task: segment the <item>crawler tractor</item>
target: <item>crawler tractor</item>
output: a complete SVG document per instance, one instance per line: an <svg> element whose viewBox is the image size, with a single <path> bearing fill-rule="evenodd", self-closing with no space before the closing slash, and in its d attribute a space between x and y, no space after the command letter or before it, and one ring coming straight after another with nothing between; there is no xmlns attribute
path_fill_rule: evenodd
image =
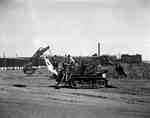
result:
<svg viewBox="0 0 150 118"><path fill-rule="evenodd" d="M94 65L89 65L83 64L77 65L79 66L72 64L64 64L64 68L59 73L59 75L56 81L59 83L56 85L63 84L63 86L75 88L90 88L90 89L94 88L107 87L108 83L108 81L106 77L107 70L102 70L98 72L96 68L98 67Z"/></svg>
<svg viewBox="0 0 150 118"><path fill-rule="evenodd" d="M97 73L95 74L87 74L83 75L77 74L72 74L69 79L66 83L67 84L73 88L94 88L107 87L108 83L108 80L102 76L104 73Z"/></svg>

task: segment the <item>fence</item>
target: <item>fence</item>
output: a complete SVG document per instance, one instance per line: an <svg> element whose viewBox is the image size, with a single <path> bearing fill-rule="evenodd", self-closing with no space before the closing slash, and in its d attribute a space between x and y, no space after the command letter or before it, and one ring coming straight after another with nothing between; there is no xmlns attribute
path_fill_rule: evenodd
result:
<svg viewBox="0 0 150 118"><path fill-rule="evenodd" d="M33 61L29 58L19 58L21 59L13 58L0 58L0 71L15 70L23 70L24 65L25 65L30 62ZM36 66L40 68L40 66L44 65L43 59L38 59L34 62L37 62L33 64L37 65Z"/></svg>

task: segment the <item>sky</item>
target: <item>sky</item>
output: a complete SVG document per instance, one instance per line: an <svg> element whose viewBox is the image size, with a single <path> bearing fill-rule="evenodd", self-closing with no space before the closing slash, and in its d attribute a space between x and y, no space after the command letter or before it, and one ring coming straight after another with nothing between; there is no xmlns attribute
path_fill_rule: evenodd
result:
<svg viewBox="0 0 150 118"><path fill-rule="evenodd" d="M149 54L150 46L150 0L0 0L0 56L2 56L4 51L7 57L15 57L16 55L21 56L31 56L40 46L50 45L52 54L61 55L69 54L79 56L88 56L93 54L97 52L97 43L100 42L101 44L101 54L119 55L120 54L142 54L144 60L150 60L150 52Z"/></svg>

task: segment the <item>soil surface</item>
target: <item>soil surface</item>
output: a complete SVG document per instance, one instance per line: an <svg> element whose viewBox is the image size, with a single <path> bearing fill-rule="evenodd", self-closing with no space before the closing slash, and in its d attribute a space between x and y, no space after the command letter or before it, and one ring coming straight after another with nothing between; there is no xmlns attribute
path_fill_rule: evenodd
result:
<svg viewBox="0 0 150 118"><path fill-rule="evenodd" d="M31 75L25 75L20 71L10 71L0 72L0 118L150 118L150 80L123 80L109 79L109 88L91 89L76 89L64 88L56 89L54 88L55 80L51 79L47 73L49 73L45 70L38 70L35 74Z"/></svg>

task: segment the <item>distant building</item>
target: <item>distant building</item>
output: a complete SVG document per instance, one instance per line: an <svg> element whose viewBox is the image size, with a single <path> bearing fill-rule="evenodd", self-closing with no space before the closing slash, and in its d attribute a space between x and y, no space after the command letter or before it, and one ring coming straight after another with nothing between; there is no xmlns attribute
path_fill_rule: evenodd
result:
<svg viewBox="0 0 150 118"><path fill-rule="evenodd" d="M97 53L95 53L91 56L98 56Z"/></svg>
<svg viewBox="0 0 150 118"><path fill-rule="evenodd" d="M107 58L111 60L112 61L116 61L117 59L118 58L114 55L102 55L101 57Z"/></svg>
<svg viewBox="0 0 150 118"><path fill-rule="evenodd" d="M102 64L113 63L117 61L117 57L114 55L104 55L100 56L101 58L101 62Z"/></svg>
<svg viewBox="0 0 150 118"><path fill-rule="evenodd" d="M126 63L141 63L142 61L142 55L138 54L134 55L123 54L125 55L121 55L121 62Z"/></svg>

